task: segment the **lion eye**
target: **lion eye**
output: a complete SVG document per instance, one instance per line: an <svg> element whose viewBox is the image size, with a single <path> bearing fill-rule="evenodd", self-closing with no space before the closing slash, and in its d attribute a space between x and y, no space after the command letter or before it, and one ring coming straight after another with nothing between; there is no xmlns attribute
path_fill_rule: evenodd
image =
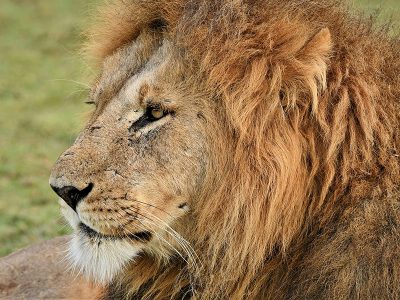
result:
<svg viewBox="0 0 400 300"><path fill-rule="evenodd" d="M153 118L156 119L161 119L165 114L166 113L162 110L157 108L152 108L151 110L150 108L150 113Z"/></svg>
<svg viewBox="0 0 400 300"><path fill-rule="evenodd" d="M167 115L171 113L171 112L163 110L163 109L157 106L155 107L150 107L152 106L146 108L146 110L142 117L141 117L134 123L132 125L129 130L132 132L134 132L147 125L150 123L157 121L161 119Z"/></svg>

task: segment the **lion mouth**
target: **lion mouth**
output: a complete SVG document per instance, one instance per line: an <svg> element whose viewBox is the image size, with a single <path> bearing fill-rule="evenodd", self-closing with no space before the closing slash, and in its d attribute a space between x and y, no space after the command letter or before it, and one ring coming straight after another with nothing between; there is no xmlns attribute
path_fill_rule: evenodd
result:
<svg viewBox="0 0 400 300"><path fill-rule="evenodd" d="M127 239L135 241L147 242L151 240L152 236L152 234L148 231L144 231L133 234L123 235L106 235L98 232L93 229L85 224L81 222L79 226L80 231L90 238L104 239L109 240L118 240Z"/></svg>

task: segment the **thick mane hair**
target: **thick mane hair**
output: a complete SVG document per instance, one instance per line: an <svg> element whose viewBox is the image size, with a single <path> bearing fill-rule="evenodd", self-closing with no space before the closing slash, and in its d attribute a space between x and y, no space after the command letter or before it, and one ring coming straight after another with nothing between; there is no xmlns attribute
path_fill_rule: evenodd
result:
<svg viewBox="0 0 400 300"><path fill-rule="evenodd" d="M196 69L212 98L219 101L221 120L216 122L229 132L229 141L210 134L221 157L215 161L210 171L221 183L218 189L204 189L193 207L195 226L187 230L185 238L191 243L202 264L196 271L178 258L160 264L145 256L119 280L121 284L110 288L110 295L121 294L135 298L158 299L183 298L192 296L203 299L274 299L318 296L318 283L345 265L340 255L342 242L330 240L337 249L326 247L324 254L308 259L305 253L314 253L312 241L318 238L322 243L335 233L343 215L350 216L358 207L367 205L369 199L378 199L383 203L399 193L400 165L399 101L400 97L400 40L389 33L390 25L379 27L370 19L350 13L345 3L339 0L308 1L302 0L181 0L119 0L108 2L100 10L96 24L89 31L88 52L100 61L122 46L135 40L143 30L154 30L184 51L186 64ZM359 287L349 288L344 283L335 285L327 281L319 286L334 289L338 299L364 295ZM319 274L311 274L307 283L301 270L306 267L318 270ZM304 294L289 292L302 285L306 286ZM343 243L353 236L349 228L347 237L343 237ZM349 223L353 228L362 228L362 224ZM377 208L374 214L388 215ZM399 220L398 215L391 218L396 225ZM383 283L393 285L393 281Z"/></svg>

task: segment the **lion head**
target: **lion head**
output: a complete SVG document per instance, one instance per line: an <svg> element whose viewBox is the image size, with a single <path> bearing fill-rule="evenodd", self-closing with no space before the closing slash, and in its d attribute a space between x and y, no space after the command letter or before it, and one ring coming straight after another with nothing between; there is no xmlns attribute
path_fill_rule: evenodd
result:
<svg viewBox="0 0 400 300"><path fill-rule="evenodd" d="M157 42L153 33L143 32L134 43L121 48L104 62L102 75L98 78L88 101L93 102L95 109L88 124L71 147L60 157L52 172L51 186L65 200L61 202L63 212L76 232L71 247L73 260L87 272L100 281L109 281L124 264L145 248L168 256L168 245L173 251L175 243L171 239L171 225L186 215L192 202L202 187L209 160L207 136L208 130L204 116L209 114L204 95L190 79L190 75L182 64L179 53L168 40Z"/></svg>
<svg viewBox="0 0 400 300"><path fill-rule="evenodd" d="M346 21L344 9L335 7L332 2L271 1L254 4L231 1L113 1L102 10L100 21L91 31L89 47L101 63L101 72L94 84L88 101L95 106L89 121L72 146L60 156L52 171L50 184L59 196L63 214L74 229L69 255L75 266L95 280L103 283L122 282L128 287L126 293L162 299L199 293L205 298L256 296L262 285L262 271L269 258L288 255L292 246L313 226L321 226L335 215L334 207L352 185L354 194L368 193L366 179L379 173L379 167L390 159L386 152L392 132L390 124L393 117L374 101L380 92L375 77L358 75L370 63L384 65L372 42L359 44L371 57L368 62L356 52L348 54L345 44L366 34L369 27L361 24L357 35L347 29L354 25ZM389 51L390 45L382 42L381 51ZM381 180L390 181L389 175Z"/></svg>

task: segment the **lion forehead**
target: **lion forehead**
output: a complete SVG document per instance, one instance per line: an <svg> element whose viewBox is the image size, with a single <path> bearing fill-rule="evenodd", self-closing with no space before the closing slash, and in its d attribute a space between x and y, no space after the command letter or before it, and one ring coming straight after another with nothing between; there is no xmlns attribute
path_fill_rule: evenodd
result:
<svg viewBox="0 0 400 300"><path fill-rule="evenodd" d="M112 54L105 59L102 65L101 73L94 82L90 96L93 101L108 101L112 98L118 95L130 100L138 96L143 85L160 83L166 77L171 78L171 69L177 68L175 60L175 66L171 63L175 50L171 42L165 39L154 45L152 43L154 37L146 37L147 33L143 33L144 38L133 41L127 45L119 48Z"/></svg>

